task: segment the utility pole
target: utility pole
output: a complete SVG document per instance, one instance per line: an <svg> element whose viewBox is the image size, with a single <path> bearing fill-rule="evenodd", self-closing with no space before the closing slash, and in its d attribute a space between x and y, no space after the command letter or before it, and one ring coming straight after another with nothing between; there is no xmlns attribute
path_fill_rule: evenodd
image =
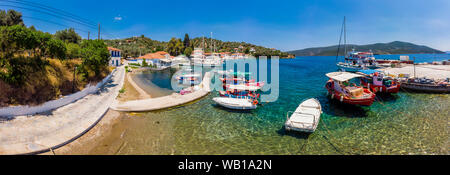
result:
<svg viewBox="0 0 450 175"><path fill-rule="evenodd" d="M98 40L100 40L100 23L98 23Z"/></svg>
<svg viewBox="0 0 450 175"><path fill-rule="evenodd" d="M90 40L90 32L88 32L88 40Z"/></svg>

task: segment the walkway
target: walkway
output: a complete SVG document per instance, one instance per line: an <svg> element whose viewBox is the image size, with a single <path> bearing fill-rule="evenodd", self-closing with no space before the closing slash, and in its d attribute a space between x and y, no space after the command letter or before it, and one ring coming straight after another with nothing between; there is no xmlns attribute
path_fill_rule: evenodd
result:
<svg viewBox="0 0 450 175"><path fill-rule="evenodd" d="M210 91L211 76L212 76L210 72L207 72L204 77L202 83L199 85L201 89L192 93L184 95L181 95L177 93L167 96L156 98L150 98L150 99L130 101L122 103L116 103L111 106L111 109L118 111L127 112L138 112L158 110L172 107L177 106L194 101L207 95Z"/></svg>
<svg viewBox="0 0 450 175"><path fill-rule="evenodd" d="M50 149L55 149L73 141L88 131L100 121L111 105L115 100L123 84L125 72L123 66L115 72L110 81L101 88L98 93L89 95L73 103L57 109L46 114L31 116L20 116L8 121L0 121L0 154L35 154L49 151Z"/></svg>

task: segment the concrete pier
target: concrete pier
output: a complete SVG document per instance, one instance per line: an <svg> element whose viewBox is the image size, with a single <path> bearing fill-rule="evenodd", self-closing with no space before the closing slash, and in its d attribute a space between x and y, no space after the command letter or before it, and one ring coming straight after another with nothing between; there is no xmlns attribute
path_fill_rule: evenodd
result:
<svg viewBox="0 0 450 175"><path fill-rule="evenodd" d="M171 95L157 98L153 98L141 100L130 101L122 103L118 103L118 102L114 104L110 107L112 110L126 112L138 112L151 111L163 109L172 107L177 106L191 102L201 98L209 94L210 90L210 86L212 75L210 72L207 72L204 77L200 85L199 84L200 90L184 95L179 94L175 93Z"/></svg>
<svg viewBox="0 0 450 175"><path fill-rule="evenodd" d="M450 78L450 65L416 65L415 67L415 71L416 77L420 78L424 77L434 79L436 80ZM383 71L389 74L395 75L397 76L400 74L409 74L409 78L414 76L414 65L409 65L399 68L386 68L380 69L378 70Z"/></svg>

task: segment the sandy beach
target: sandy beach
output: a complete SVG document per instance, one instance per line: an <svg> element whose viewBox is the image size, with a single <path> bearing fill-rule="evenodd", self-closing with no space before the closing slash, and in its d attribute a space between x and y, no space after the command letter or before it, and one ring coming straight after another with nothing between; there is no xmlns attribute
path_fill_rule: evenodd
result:
<svg viewBox="0 0 450 175"><path fill-rule="evenodd" d="M120 102L118 103L122 102L136 100L151 98L151 95L147 93L134 82L132 78L134 72L128 72L127 74L126 72L126 77L124 81L124 84L123 89L126 91L123 93L119 94L118 98L116 99Z"/></svg>
<svg viewBox="0 0 450 175"><path fill-rule="evenodd" d="M72 142L62 147L57 149L52 152L43 153L43 155L73 155L96 154L103 154L100 152L95 152L96 148L100 147L105 146L111 147L111 149L120 149L122 143L118 143L118 145L105 145L102 143L106 142L110 143L114 141L105 140L108 135L115 134L111 132L125 132L125 124L120 124L126 119L128 115L109 109L101 121L94 127L89 131L79 138ZM119 94L116 100L120 102L124 102L132 100L137 100L151 98L151 96L143 90L133 81L131 77L133 73L130 72L125 76L123 88L125 92ZM125 133L114 133L122 136ZM120 150L111 150L111 152L116 152Z"/></svg>

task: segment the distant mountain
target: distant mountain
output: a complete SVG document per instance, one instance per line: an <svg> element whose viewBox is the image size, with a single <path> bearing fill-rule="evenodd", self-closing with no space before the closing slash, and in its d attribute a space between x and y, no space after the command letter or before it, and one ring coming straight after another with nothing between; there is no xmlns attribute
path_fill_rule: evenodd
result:
<svg viewBox="0 0 450 175"><path fill-rule="evenodd" d="M355 49L355 51L371 51L375 54L380 54L378 55L387 54L418 54L437 53L441 53L439 54L446 53L439 50L434 49L426 46L416 45L411 43L398 41L387 43L380 43L365 45L347 45L347 49L350 50ZM335 56L337 52L338 44L334 46L324 47L310 48L299 50L289 51L288 53L294 54L297 56ZM345 47L341 46L339 55L344 55L344 48Z"/></svg>
<svg viewBox="0 0 450 175"><path fill-rule="evenodd" d="M446 51L447 54L450 54L450 51Z"/></svg>

